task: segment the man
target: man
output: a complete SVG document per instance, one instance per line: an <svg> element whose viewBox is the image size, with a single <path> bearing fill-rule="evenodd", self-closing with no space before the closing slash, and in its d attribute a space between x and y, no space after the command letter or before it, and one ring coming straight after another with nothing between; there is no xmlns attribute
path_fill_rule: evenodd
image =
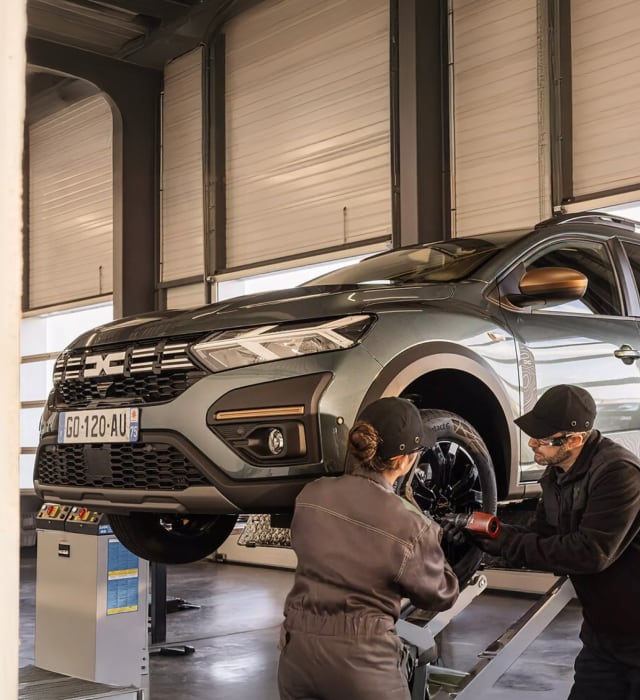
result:
<svg viewBox="0 0 640 700"><path fill-rule="evenodd" d="M547 467L541 479L542 496L538 503L535 522L530 530L504 524L497 541L475 539L478 546L492 554L500 554L509 565L569 575L583 608L582 649L576 659L574 684L568 700L640 700L640 461L638 457L593 429L597 406L590 394L579 386L559 385L545 391L532 410L514 421L528 436L536 463Z"/></svg>

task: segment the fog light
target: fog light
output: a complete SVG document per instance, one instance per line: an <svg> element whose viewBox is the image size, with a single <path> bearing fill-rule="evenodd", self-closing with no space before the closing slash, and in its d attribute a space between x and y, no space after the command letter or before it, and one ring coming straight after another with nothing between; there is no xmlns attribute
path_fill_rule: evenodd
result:
<svg viewBox="0 0 640 700"><path fill-rule="evenodd" d="M285 442L283 432L278 428L274 428L269 431L268 436L268 448L271 454L275 456L279 454L283 451Z"/></svg>

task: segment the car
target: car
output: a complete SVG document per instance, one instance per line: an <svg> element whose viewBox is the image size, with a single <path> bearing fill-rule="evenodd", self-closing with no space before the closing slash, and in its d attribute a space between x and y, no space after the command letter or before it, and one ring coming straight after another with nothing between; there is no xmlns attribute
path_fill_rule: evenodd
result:
<svg viewBox="0 0 640 700"><path fill-rule="evenodd" d="M413 400L438 439L399 491L438 521L448 514L495 510L497 501L535 497L541 469L512 420L532 407L541 392L558 383L580 384L592 393L599 407L596 427L640 452L640 296L640 242L634 222L594 211L547 219L528 231L489 233L390 250L324 275L294 289L245 296L186 311L158 312L117 320L84 333L64 350L55 363L53 388L44 409L34 475L35 491L46 502L78 504L108 513L114 533L132 552L152 561L175 563L197 560L216 550L230 534L239 514L272 514L285 521L303 484L322 476L340 475L349 468L345 455L348 432L363 407L380 396L399 395ZM445 544L447 555L461 579L477 569L480 553L474 546Z"/></svg>

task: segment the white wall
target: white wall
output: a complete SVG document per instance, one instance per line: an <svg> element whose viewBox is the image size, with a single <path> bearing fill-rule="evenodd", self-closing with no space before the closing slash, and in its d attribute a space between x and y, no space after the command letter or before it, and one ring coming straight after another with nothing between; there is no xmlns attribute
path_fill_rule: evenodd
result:
<svg viewBox="0 0 640 700"><path fill-rule="evenodd" d="M2 399L2 409L0 413L0 444L1 448L0 483L0 503L3 511L0 520L0 541L2 548L2 575L0 579L0 598L3 602L2 631L0 646L0 697L9 699L18 697L18 650L19 572L19 496L18 477L19 443L18 421L19 417L19 328L21 312L22 264L21 236L22 220L22 181L21 166L22 162L25 66L26 0L4 0L0 4L0 94L3 98L0 113L0 212L0 238L2 249L0 260L0 325L2 332L0 339L0 360L4 369L0 376L0 395Z"/></svg>
<svg viewBox="0 0 640 700"><path fill-rule="evenodd" d="M21 403L20 426L20 489L31 490L33 487L33 471L35 459L35 452L39 439L39 422L46 399L52 387L52 376L56 357L69 343L86 330L113 320L113 303L94 305L52 313L26 317L22 320L20 340L21 361L20 370L20 399ZM42 359L47 355L51 355L49 359Z"/></svg>

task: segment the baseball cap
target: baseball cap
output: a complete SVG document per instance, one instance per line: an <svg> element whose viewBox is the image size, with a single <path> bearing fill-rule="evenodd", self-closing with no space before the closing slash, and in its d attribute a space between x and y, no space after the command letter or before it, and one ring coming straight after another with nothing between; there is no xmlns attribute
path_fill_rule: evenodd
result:
<svg viewBox="0 0 640 700"><path fill-rule="evenodd" d="M381 439L381 443L378 447L377 454L383 459L410 453L433 446L435 442L435 435L432 430L424 426L420 412L414 404L409 400L397 397L386 397L377 400L368 405L359 416L358 420L366 422L374 427Z"/></svg>
<svg viewBox="0 0 640 700"><path fill-rule="evenodd" d="M571 432L581 432L591 430L596 416L596 404L589 392L579 386L562 384L551 387L541 396L531 411L522 415L514 421L528 436L535 438L543 438L560 431Z"/></svg>

